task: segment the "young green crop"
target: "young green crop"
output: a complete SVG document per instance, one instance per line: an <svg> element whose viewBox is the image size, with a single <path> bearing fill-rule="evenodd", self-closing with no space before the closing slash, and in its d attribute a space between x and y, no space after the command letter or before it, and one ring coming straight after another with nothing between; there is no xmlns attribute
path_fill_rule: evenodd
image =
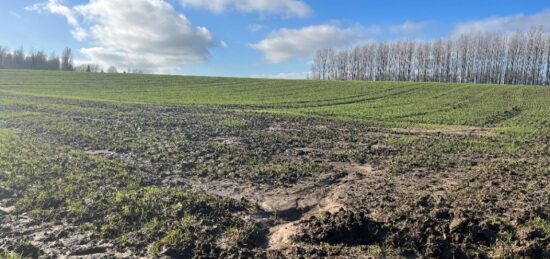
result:
<svg viewBox="0 0 550 259"><path fill-rule="evenodd" d="M67 98L79 100L93 100L123 103L136 103L178 105L228 105L255 111L282 114L318 116L366 122L371 125L412 128L424 128L489 127L501 132L523 133L548 132L550 128L550 104L550 87L535 86L486 85L435 83L401 82L359 82L283 80L174 76L121 74L75 73L58 72L1 70L0 75L0 92L13 94ZM227 124L235 124L232 122L221 122Z"/></svg>

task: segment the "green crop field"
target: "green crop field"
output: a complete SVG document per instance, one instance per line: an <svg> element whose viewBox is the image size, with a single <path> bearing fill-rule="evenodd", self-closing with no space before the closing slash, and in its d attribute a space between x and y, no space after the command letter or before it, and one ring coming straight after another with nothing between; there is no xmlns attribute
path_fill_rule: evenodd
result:
<svg viewBox="0 0 550 259"><path fill-rule="evenodd" d="M465 126L478 127L489 127L504 131L523 132L548 131L550 127L550 88L542 86L517 86L400 82L359 82L246 79L120 74L73 73L21 71L0 71L0 91L8 93L101 101L174 105L196 104L205 105L236 105L250 110L299 115L314 115L368 122L374 125L379 125L403 127L444 128Z"/></svg>
<svg viewBox="0 0 550 259"><path fill-rule="evenodd" d="M0 258L80 256L88 257L259 258L314 258L319 257L370 258L548 258L550 249L550 87L406 82L358 82L250 79L151 75L0 70Z"/></svg>

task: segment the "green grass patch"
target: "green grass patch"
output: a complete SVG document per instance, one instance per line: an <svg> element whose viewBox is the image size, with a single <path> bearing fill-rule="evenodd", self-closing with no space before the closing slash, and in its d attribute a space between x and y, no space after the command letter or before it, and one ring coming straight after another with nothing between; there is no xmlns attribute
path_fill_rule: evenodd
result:
<svg viewBox="0 0 550 259"><path fill-rule="evenodd" d="M532 221L532 225L537 228L543 231L547 237L550 237L550 220L544 220L540 218L536 218L536 219Z"/></svg>
<svg viewBox="0 0 550 259"><path fill-rule="evenodd" d="M56 97L78 100L91 100L116 103L154 104L171 105L229 105L255 111L280 115L318 116L365 122L371 125L389 127L439 129L460 126L493 127L501 132L510 133L530 133L549 128L550 121L547 117L550 112L550 108L547 104L550 97L550 88L541 86L484 85L464 84L403 82L358 82L287 80L149 75L76 73L44 71L2 70L0 74L0 92L7 94ZM235 127L243 126L241 121L222 121L220 126ZM0 102L8 104L9 100Z"/></svg>

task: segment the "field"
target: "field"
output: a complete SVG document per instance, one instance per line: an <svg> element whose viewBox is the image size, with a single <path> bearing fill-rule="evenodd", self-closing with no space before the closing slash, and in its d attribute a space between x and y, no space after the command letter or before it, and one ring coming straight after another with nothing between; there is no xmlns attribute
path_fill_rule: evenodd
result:
<svg viewBox="0 0 550 259"><path fill-rule="evenodd" d="M367 257L506 258L520 257L542 258L550 255L550 87L481 85L430 83L304 81L25 71L0 70L0 257L157 257L248 257L271 258L306 257Z"/></svg>

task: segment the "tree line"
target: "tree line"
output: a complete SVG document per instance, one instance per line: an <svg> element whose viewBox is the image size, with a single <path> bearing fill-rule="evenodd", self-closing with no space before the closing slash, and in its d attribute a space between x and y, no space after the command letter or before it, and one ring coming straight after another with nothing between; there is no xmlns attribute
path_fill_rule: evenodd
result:
<svg viewBox="0 0 550 259"><path fill-rule="evenodd" d="M510 34L482 32L466 34L454 37L443 38L431 41L400 40L396 41L371 42L349 49L337 51L331 48L317 50L311 69L311 75L312 79L330 80L406 81L443 82L474 83L511 84L550 85L550 33L541 27L537 27L524 32L518 32Z"/></svg>
<svg viewBox="0 0 550 259"><path fill-rule="evenodd" d="M44 70L53 70L74 71L73 57L71 48L65 48L61 56L61 57L54 53L48 55L43 51L36 51L32 50L27 53L21 48L11 52L8 48L0 46L0 69L21 69Z"/></svg>
<svg viewBox="0 0 550 259"><path fill-rule="evenodd" d="M64 49L61 56L58 55L54 52L48 55L43 51L36 51L32 50L27 53L22 48L12 51L5 47L0 46L0 69L18 69L41 70L50 70L84 72L90 72L95 73L104 71L99 65L91 63L87 64L75 65L71 48L67 47ZM129 68L121 73L144 73L138 69ZM111 66L107 69L107 73L118 73L118 68Z"/></svg>

